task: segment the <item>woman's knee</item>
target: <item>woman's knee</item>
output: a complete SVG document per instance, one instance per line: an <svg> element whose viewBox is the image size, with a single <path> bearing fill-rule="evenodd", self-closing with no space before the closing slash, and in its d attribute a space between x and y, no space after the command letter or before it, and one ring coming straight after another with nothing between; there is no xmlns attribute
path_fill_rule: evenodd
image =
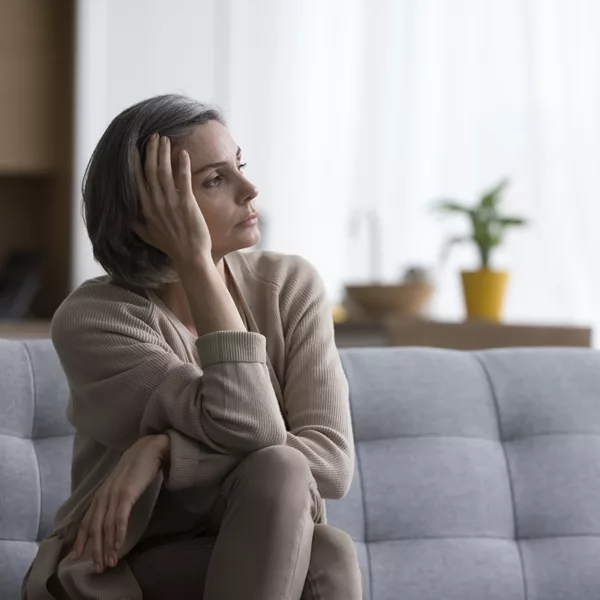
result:
<svg viewBox="0 0 600 600"><path fill-rule="evenodd" d="M241 474L245 481L263 495L271 496L275 493L279 495L289 492L298 494L304 491L308 492L310 483L313 479L307 459L298 450L285 446L273 446L256 451L249 455L243 462L241 466Z"/></svg>
<svg viewBox="0 0 600 600"><path fill-rule="evenodd" d="M328 598L344 598L344 600L356 600L362 597L362 579L355 546L349 535L342 530L326 525L315 525L313 533L312 549L307 580L307 591L318 589ZM304 595L302 600L316 597L313 592Z"/></svg>
<svg viewBox="0 0 600 600"><path fill-rule="evenodd" d="M313 545L312 550L313 554L317 560L329 562L339 565L344 564L354 566L358 565L355 545L351 537L344 531L329 525L316 525L313 534Z"/></svg>
<svg viewBox="0 0 600 600"><path fill-rule="evenodd" d="M305 456L298 451L287 446L272 446L257 451L249 455L244 462L244 470L249 473L258 478L263 479L287 481L289 480L308 481L311 475L308 461Z"/></svg>
<svg viewBox="0 0 600 600"><path fill-rule="evenodd" d="M313 545L318 552L326 552L333 555L342 557L349 556L356 559L356 548L352 539L346 532L331 525L316 525L314 534Z"/></svg>

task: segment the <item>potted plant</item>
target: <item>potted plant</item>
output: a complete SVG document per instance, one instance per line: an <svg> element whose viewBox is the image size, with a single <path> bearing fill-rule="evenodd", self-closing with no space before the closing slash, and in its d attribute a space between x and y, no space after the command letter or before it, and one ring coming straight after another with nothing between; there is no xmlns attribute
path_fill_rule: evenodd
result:
<svg viewBox="0 0 600 600"><path fill-rule="evenodd" d="M467 206L454 201L442 201L436 207L439 212L466 215L472 229L469 235L451 238L446 245L444 255L448 253L451 247L459 243L470 242L476 245L480 259L480 269L473 271L462 271L462 280L464 296L468 317L496 321L500 321L508 276L506 271L496 270L491 267L491 254L503 242L506 231L510 228L524 226L527 221L521 217L504 215L500 211L501 197L508 184L508 180L504 180L484 194L474 206Z"/></svg>

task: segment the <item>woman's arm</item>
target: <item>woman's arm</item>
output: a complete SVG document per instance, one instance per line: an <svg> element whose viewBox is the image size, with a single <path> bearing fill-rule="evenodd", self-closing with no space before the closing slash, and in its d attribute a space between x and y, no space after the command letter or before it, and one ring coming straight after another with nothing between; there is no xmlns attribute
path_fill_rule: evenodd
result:
<svg viewBox="0 0 600 600"><path fill-rule="evenodd" d="M347 492L352 480L354 465L354 450L349 403L349 389L335 342L332 316L322 280L312 265L299 257L295 257L294 272L289 278L290 284L281 292L281 309L284 326L286 353L285 385L283 391L288 428L286 444L300 451L307 458L321 494L324 498L341 499Z"/></svg>
<svg viewBox="0 0 600 600"><path fill-rule="evenodd" d="M81 557L86 546L90 543L96 572L100 573L107 567L115 567L118 561L118 552L124 544L130 515L134 506L162 469L168 468L168 458L170 453L169 438L163 434L142 437L123 453L115 467L95 492L88 508L79 526L78 532L73 548L73 556L76 560Z"/></svg>
<svg viewBox="0 0 600 600"><path fill-rule="evenodd" d="M179 152L176 176L172 169L171 144L169 138L154 134L148 143L144 171L137 152L134 172L145 224L139 223L134 227L137 234L149 244L169 256L184 288L199 337L219 331L245 331L245 326L232 298L214 262L209 229L195 197L192 186L190 156L184 148Z"/></svg>
<svg viewBox="0 0 600 600"><path fill-rule="evenodd" d="M287 434L266 364L266 341L262 335L243 331L212 332L197 339L197 346L203 370L196 364L180 360L158 333L157 310L150 302L128 291L100 284L79 289L57 312L52 322L52 338L72 391L70 419L79 431L109 447L124 450L131 446L139 437L174 429L200 442L208 452L227 454L245 454L264 447L284 443Z"/></svg>
<svg viewBox="0 0 600 600"><path fill-rule="evenodd" d="M321 280L315 270L305 261L295 258L294 273L281 296L281 308L284 319L285 344L287 349L284 400L290 429L282 442L297 449L307 458L321 494L325 498L339 498L345 495L352 481L354 457L347 382L343 372L334 340L332 321ZM134 445L137 450L124 454L115 472L124 473L135 457L150 466L146 478L141 477L145 469L130 469L132 477L112 477L95 496L95 502L80 529L77 548L80 554L88 539L92 539L94 555L100 566L116 564L117 541L124 535L130 507L153 479L160 463L163 467L165 485L171 489L218 484L242 460L239 455L215 454L202 443L175 430L168 430L165 436L154 436L158 443L146 444L141 440ZM111 559L103 559L105 551ZM161 459L156 461L156 451Z"/></svg>
<svg viewBox="0 0 600 600"><path fill-rule="evenodd" d="M52 324L52 338L73 392L71 420L78 429L107 446L124 450L141 436L173 429L201 442L211 451L219 453L246 453L285 441L285 428L266 365L266 339L260 334L247 332L233 300L212 259L210 233L192 191L189 155L185 150L180 152L176 185L172 170L170 140L155 135L148 145L144 172L137 153L135 176L145 223L133 226L140 237L169 256L185 289L199 336L196 343L202 368L179 359L158 333L157 308L130 291L117 292L115 285L109 293L103 285L89 286L73 296L58 310Z"/></svg>
<svg viewBox="0 0 600 600"><path fill-rule="evenodd" d="M212 452L200 442L185 435L175 430L167 430L166 435L169 441L167 451L165 455L164 483L165 487L173 491L185 489L192 487L201 487L207 489L212 489L219 486L241 461L243 456L232 454L219 454Z"/></svg>
<svg viewBox="0 0 600 600"><path fill-rule="evenodd" d="M321 494L325 498L340 498L346 494L352 480L354 464L354 450L350 417L348 384L343 371L335 343L332 319L322 280L314 268L306 260L291 256L291 272L280 295L280 306L284 329L286 356L285 378L283 392L286 415L290 430L286 432L284 443L299 450L307 458ZM165 483L172 489L199 486L222 480L239 462L230 456L224 457L214 469L207 468L207 462L216 460L207 453L200 443L170 431L173 467Z"/></svg>

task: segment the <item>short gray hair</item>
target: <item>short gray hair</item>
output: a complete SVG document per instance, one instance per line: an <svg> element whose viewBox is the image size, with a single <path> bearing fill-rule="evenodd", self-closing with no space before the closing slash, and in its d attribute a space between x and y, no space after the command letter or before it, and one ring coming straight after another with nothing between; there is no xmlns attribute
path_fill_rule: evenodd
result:
<svg viewBox="0 0 600 600"><path fill-rule="evenodd" d="M188 135L194 127L213 120L226 124L219 109L180 95L161 95L140 102L121 112L110 124L98 143L87 166L82 186L84 219L93 249L94 257L115 280L130 286L155 288L178 279L168 256L145 242L133 231L132 226L141 219L141 209L134 177L135 149L139 150L143 164L147 143L152 134L157 133L173 138Z"/></svg>

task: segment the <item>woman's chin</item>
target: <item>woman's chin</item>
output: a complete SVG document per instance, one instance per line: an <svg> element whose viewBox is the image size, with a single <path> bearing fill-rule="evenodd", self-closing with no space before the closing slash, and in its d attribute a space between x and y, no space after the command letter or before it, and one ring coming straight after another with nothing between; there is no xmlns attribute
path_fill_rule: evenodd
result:
<svg viewBox="0 0 600 600"><path fill-rule="evenodd" d="M261 239L261 234L258 227L252 227L242 232L238 235L236 240L240 250L252 247L259 243Z"/></svg>

